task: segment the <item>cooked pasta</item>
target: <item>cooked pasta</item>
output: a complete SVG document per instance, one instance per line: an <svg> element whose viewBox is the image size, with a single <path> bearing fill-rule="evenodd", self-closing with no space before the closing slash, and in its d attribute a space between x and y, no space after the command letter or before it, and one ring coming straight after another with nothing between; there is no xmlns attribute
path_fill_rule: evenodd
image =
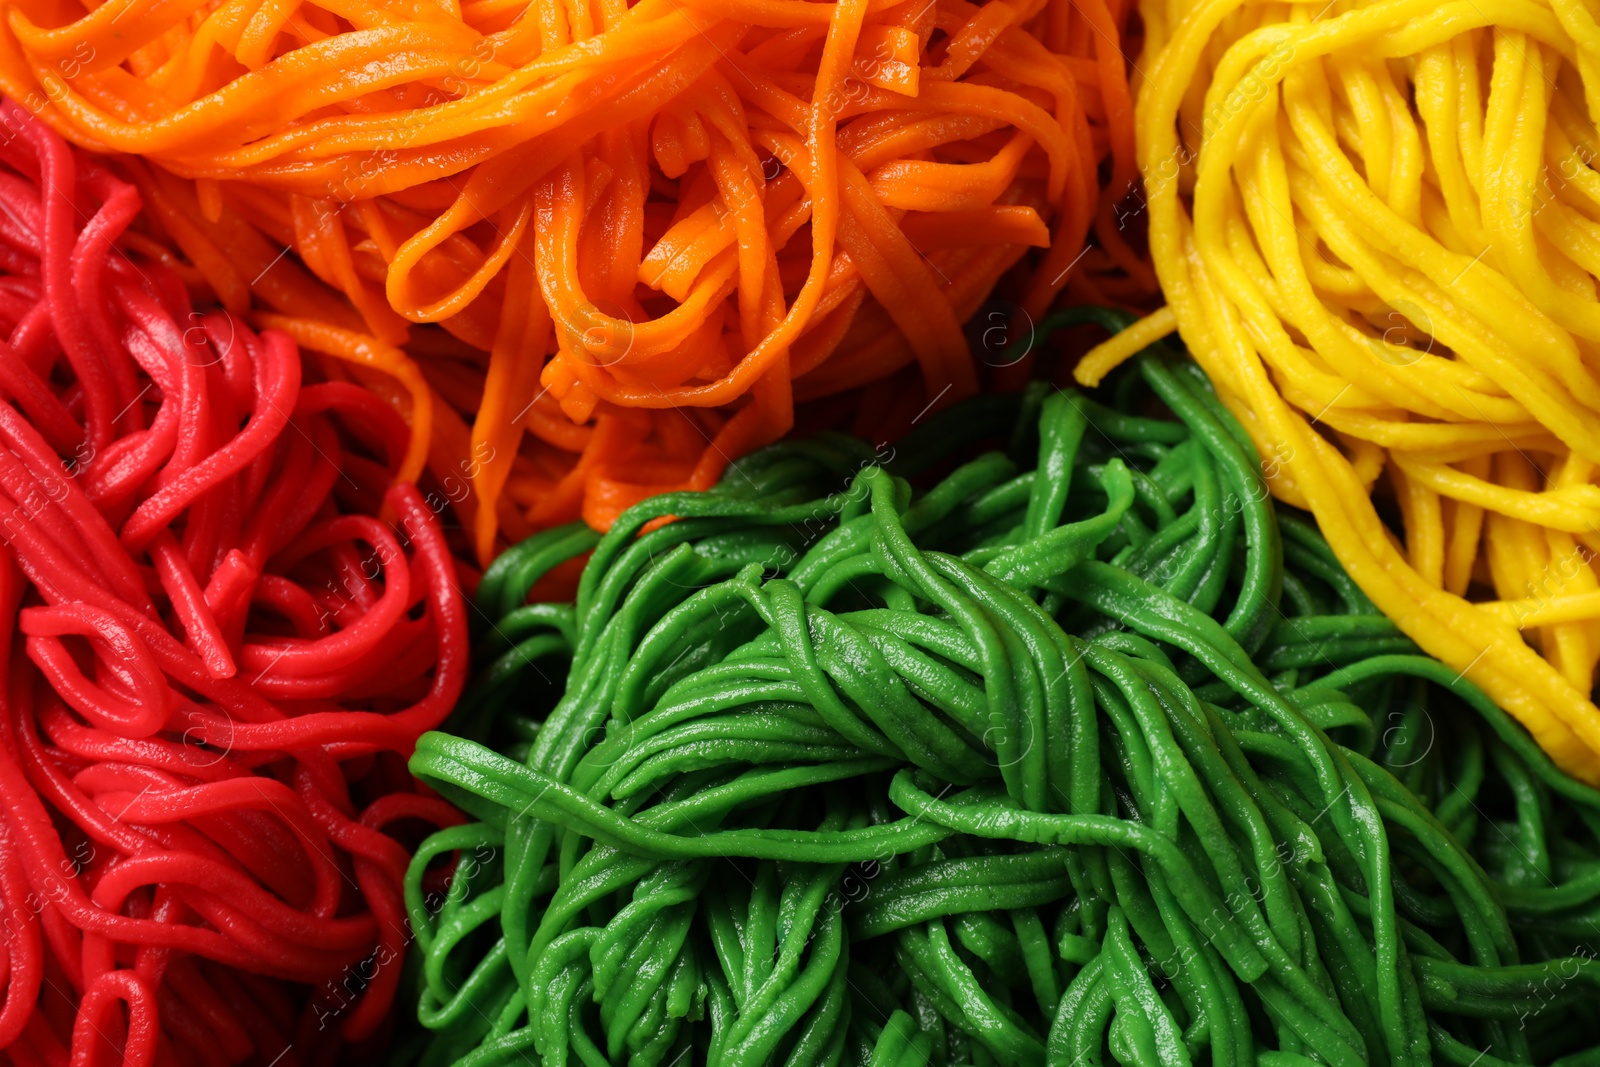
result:
<svg viewBox="0 0 1600 1067"><path fill-rule="evenodd" d="M925 406L974 392L978 375L962 327L1002 276L1036 248L1015 282L1019 307L1036 316L1079 269L1084 295L1127 298L1153 289L1153 275L1121 235L1114 205L1135 177L1131 103L1119 41L1127 0L838 0L655 0L595 2L219 3L112 0L87 13L75 2L10 5L0 53L0 86L79 145L143 157L132 169L163 236L232 311L251 302L400 347L435 322L453 337L421 338L420 364L462 419L432 414L434 472L469 475L474 547L487 563L502 519L512 537L580 514L598 527L652 490L709 487L730 458L777 438L793 424L793 403L893 376Z"/></svg>
<svg viewBox="0 0 1600 1067"><path fill-rule="evenodd" d="M194 312L181 282L163 267L115 250L141 203L135 190L7 103L0 120L17 134L0 151L0 479L0 1037L4 1067L333 1064L382 1036L397 989L405 943L401 883L415 826L452 826L461 816L404 774L416 738L450 714L470 670L467 614L438 515L404 478L411 456L401 421L365 390L319 379L282 331L253 331L226 312Z"/></svg>
<svg viewBox="0 0 1600 1067"><path fill-rule="evenodd" d="M1312 510L1343 564L1373 600L1425 649L1465 675L1524 723L1563 768L1591 782L1600 780L1600 714L1591 697L1600 646L1600 584L1593 562L1600 545L1600 362L1600 177L1594 116L1600 113L1600 32L1590 7L1570 0L1401 0L1255 5L1146 1L1137 124L1152 257L1169 305L1136 339L1144 344L1175 326L1268 459L1277 496ZM1089 355L1077 374L1093 382L1131 349L1117 342ZM1378 508L1392 498L1396 514L1387 525Z"/></svg>
<svg viewBox="0 0 1600 1067"><path fill-rule="evenodd" d="M410 765L472 816L423 843L408 873L419 1025L396 1065L862 1065L904 1067L1262 1067L1592 1065L1600 1039L1596 856L1600 793L1563 775L1516 724L1449 668L1423 656L1358 592L1313 529L1268 499L1247 441L1187 361L1147 359L1096 398L1044 388L978 400L926 422L889 460L844 436L785 443L742 460L712 492L645 501L601 539L586 529L548 531L504 553L480 586L480 670L448 732L425 734ZM541 569L594 546L573 603L524 603ZM954 464L995 431L1009 447ZM1144 418L1155 395L1177 419Z"/></svg>

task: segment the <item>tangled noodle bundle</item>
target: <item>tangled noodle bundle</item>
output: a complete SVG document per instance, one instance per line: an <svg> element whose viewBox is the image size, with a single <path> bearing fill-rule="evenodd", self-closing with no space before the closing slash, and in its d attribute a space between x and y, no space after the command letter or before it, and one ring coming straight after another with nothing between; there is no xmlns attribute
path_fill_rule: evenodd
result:
<svg viewBox="0 0 1600 1067"><path fill-rule="evenodd" d="M949 411L887 459L844 437L780 445L733 465L713 492L662 496L630 509L592 551L575 604L520 604L541 572L595 542L581 527L548 532L504 554L479 588L479 606L501 620L455 724L468 735L426 734L411 765L479 819L435 834L412 861L406 891L420 950L422 1063L749 1064L1427 1064L1592 1063L1600 1038L1592 1006L1600 973L1600 793L1563 775L1521 728L1451 669L1425 656L1367 601L1311 527L1274 509L1247 438L1192 366L1147 358L1116 386L1114 407L1042 388ZM905 481L973 436L1012 438L921 492ZM527 696L563 657L571 657L565 692L543 720ZM423 893L429 872L453 870L442 903ZM1180 421L1142 418L1154 394Z"/></svg>
<svg viewBox="0 0 1600 1067"><path fill-rule="evenodd" d="M1170 305L1137 334L1139 344L1176 326L1261 451L1278 459L1275 493L1312 511L1349 574L1425 650L1462 672L1522 722L1564 769L1600 782L1600 711L1591 699L1600 652L1600 483L1600 177L1595 119L1600 115L1600 32L1593 6L1573 0L1337 0L1323 4L1151 3L1142 6L1147 38L1138 115L1140 163L1146 188L1151 255ZM1382 477L1405 537L1396 544L1368 496ZM1090 383L1134 343L1099 352L1079 376Z"/></svg>
<svg viewBox="0 0 1600 1067"><path fill-rule="evenodd" d="M901 373L871 409L916 411L975 391L977 372L962 327L1005 272L1036 248L1015 286L1020 307L1036 318L1077 268L1081 292L1125 300L1151 292L1155 279L1115 225L1114 203L1135 180L1132 106L1119 45L1127 0L839 0L661 0L578 2L197 3L113 0L94 9L51 1L8 5L0 45L0 87L80 146L144 157L131 167L165 241L238 313L250 300L326 328L297 338L303 346L392 352L405 341L452 410L435 413L434 473L471 477L465 516L486 565L501 522L513 538L581 515L599 527L652 490L709 487L728 460L787 431L795 400L830 395ZM1084 241L1096 219L1100 248L1085 256ZM1097 169L1108 159L1106 196Z"/></svg>
<svg viewBox="0 0 1600 1067"><path fill-rule="evenodd" d="M461 817L437 797L418 790L402 766L417 736L448 714L467 676L466 618L437 516L412 485L385 490L408 448L405 425L371 393L345 382L302 383L301 355L283 332L254 332L227 312L195 313L179 277L158 264L129 257L116 243L140 204L137 191L10 104L0 118L0 352L0 646L0 895L5 923L0 968L0 1057L13 1064L190 1064L318 1062L383 1025L408 939L401 885L410 850L388 832L451 825Z"/></svg>

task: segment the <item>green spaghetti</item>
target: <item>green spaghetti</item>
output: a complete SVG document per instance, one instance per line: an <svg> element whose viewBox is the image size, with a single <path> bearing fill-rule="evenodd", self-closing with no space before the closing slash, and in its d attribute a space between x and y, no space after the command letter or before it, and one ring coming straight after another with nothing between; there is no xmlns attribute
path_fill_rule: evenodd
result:
<svg viewBox="0 0 1600 1067"><path fill-rule="evenodd" d="M658 496L630 510L603 539L577 527L539 535L502 556L485 577L477 602L496 623L478 642L484 664L449 733L425 735L411 766L478 821L433 834L415 857L407 882L424 1064L663 1065L1098 1065L1600 1064L1600 794L1561 775L1523 731L1454 672L1423 656L1362 597L1313 528L1271 504L1252 447L1191 364L1148 352L1096 398L1037 385L1021 396L983 398L924 424L891 455L831 436L775 446L735 464L714 492ZM574 604L524 604L529 588L553 566L593 549ZM985 439L1006 446L951 467ZM446 870L448 890L424 892Z"/></svg>

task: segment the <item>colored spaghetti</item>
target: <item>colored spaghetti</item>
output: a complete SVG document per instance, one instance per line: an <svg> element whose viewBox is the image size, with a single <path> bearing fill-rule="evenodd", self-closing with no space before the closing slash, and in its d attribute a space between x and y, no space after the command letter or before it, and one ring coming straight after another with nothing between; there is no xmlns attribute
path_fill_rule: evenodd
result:
<svg viewBox="0 0 1600 1067"><path fill-rule="evenodd" d="M1137 117L1152 257L1169 305L1135 341L1114 340L1084 363L1079 379L1090 383L1126 353L1175 326L1264 454L1275 458L1274 492L1312 511L1343 564L1376 604L1427 651L1463 673L1523 723L1565 770L1600 782L1600 712L1592 698L1600 646L1600 484L1600 298L1600 176L1594 119L1600 112L1600 28L1585 4L1337 0L1325 6L1150 1L1142 7L1148 41ZM1393 510L1386 524L1369 495Z"/></svg>
<svg viewBox="0 0 1600 1067"><path fill-rule="evenodd" d="M162 240L237 314L249 303L409 348L448 405L436 405L431 451L437 476L471 474L467 520L481 564L492 558L502 522L512 538L581 515L598 527L653 490L709 487L729 459L777 438L793 424L793 403L893 378L872 408L948 403L975 390L979 372L962 328L1006 272L1015 305L1036 318L1073 276L1077 295L1125 300L1148 296L1155 279L1117 225L1115 205L1135 179L1132 109L1120 39L1128 0L902 0L651 0L595 3L201 4L116 0L86 14L75 2L9 7L0 54L0 87L80 146L142 157L132 168Z"/></svg>
<svg viewBox="0 0 1600 1067"><path fill-rule="evenodd" d="M425 842L407 879L419 955L421 1063L1049 1065L1585 1064L1600 1046L1594 999L1600 976L1600 793L1563 775L1520 727L1452 669L1424 656L1359 592L1314 529L1270 500L1250 443L1191 364L1147 357L1097 398L1039 388L954 409L885 456L848 437L785 443L737 463L712 493L658 497L630 510L594 548L574 604L521 604L539 573L596 541L583 529L552 531L506 553L480 586L478 604L501 620L453 733L426 734L411 766L476 817ZM442 900L424 898L425 874L454 857L455 878ZM565 659L571 667L554 707L528 699ZM950 469L973 437L1009 443Z"/></svg>
<svg viewBox="0 0 1600 1067"><path fill-rule="evenodd" d="M460 820L447 803L415 786L403 767L417 736L449 713L467 673L465 609L437 517L412 485L391 483L410 448L404 423L371 393L343 382L303 380L302 358L285 332L251 329L227 311L195 311L178 275L123 248L124 229L141 205L137 191L9 103L0 108L0 434L0 894L5 922L0 967L0 1059L20 1065L312 1063L385 1027L407 938L401 891L409 835Z"/></svg>

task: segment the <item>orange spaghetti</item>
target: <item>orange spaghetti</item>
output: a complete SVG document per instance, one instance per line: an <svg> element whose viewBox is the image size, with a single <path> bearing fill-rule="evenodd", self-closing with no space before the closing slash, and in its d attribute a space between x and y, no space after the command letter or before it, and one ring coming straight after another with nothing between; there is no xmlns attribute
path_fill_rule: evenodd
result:
<svg viewBox="0 0 1600 1067"><path fill-rule="evenodd" d="M127 167L151 212L151 236L230 310L264 309L305 348L334 355L405 410L436 478L471 486L456 503L480 560L492 557L498 539L581 515L597 527L650 492L712 485L728 460L789 430L795 401L835 394L894 376L900 408L946 403L977 389L978 373L962 326L1009 270L1018 308L1037 316L1069 282L1083 298L1132 300L1154 288L1154 276L1118 228L1114 204L1136 181L1131 105L1119 35L1129 0L837 0L538 0L108 0L85 16L78 0L7 2L0 40L0 87L81 146L134 156Z"/></svg>

